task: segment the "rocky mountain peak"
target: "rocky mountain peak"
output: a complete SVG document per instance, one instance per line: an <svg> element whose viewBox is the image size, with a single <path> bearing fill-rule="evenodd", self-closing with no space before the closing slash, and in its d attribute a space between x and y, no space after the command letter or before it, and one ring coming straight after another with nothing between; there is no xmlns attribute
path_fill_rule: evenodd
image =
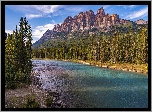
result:
<svg viewBox="0 0 152 112"><path fill-rule="evenodd" d="M66 22L71 22L73 18L70 16L69 16L63 21Z"/></svg>
<svg viewBox="0 0 152 112"><path fill-rule="evenodd" d="M50 39L55 37L56 33L60 32L64 32L69 33L71 32L88 30L89 31L95 28L103 32L107 32L109 31L111 26L116 25L120 25L118 24L124 25L132 21L128 20L127 20L119 18L119 15L115 14L110 15L110 14L106 13L108 14L105 13L103 7L99 8L101 9L98 9L96 14L91 10L89 10L85 12L80 12L77 16L76 14L73 18L70 16L66 17L66 18L61 25L57 24L53 26L55 27L51 30L47 30L41 38L40 40ZM148 22L141 19L134 22L137 24L148 24Z"/></svg>
<svg viewBox="0 0 152 112"><path fill-rule="evenodd" d="M103 7L102 6L99 10L98 8L97 15L99 15L104 16L105 14Z"/></svg>

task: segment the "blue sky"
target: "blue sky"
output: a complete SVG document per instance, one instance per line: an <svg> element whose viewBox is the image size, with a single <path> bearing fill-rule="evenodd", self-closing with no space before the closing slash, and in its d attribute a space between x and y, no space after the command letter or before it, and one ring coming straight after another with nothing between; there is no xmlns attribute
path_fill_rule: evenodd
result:
<svg viewBox="0 0 152 112"><path fill-rule="evenodd" d="M112 14L118 14L120 18L129 20L134 21L138 20L139 19L143 19L147 21L148 19L148 5L6 5L5 8L5 31L8 33L12 33L13 30L15 30L16 25L19 25L19 21L21 17L26 17L29 23L32 27L32 33L33 39L32 43L33 43L39 39L44 34L47 29L51 29L50 30L54 27L55 24L59 24L63 23L63 22L67 16L71 16L74 17L74 16L79 14L79 12L84 12L90 10L90 9L96 14L98 9L102 7L104 8L105 13Z"/></svg>

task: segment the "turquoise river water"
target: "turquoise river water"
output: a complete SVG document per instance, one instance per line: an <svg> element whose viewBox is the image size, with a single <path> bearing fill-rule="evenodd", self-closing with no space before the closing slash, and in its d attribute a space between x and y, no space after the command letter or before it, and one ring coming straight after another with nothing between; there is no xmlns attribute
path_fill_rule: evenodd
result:
<svg viewBox="0 0 152 112"><path fill-rule="evenodd" d="M49 71L50 67L55 67L52 69L55 69L59 71L62 71L62 74L60 74L61 78L56 78L56 80L61 80L62 84L60 82L60 88L62 85L62 88L64 100L71 108L74 107L83 108L87 107L96 108L148 108L148 75L147 75L140 73L127 72L123 71L104 68L93 66L75 63L74 62L70 62L51 60L33 60L33 64L35 64L34 70L40 71L40 70L44 71L48 70L47 74L47 76L53 74L53 71ZM45 72L40 76L42 77L46 74ZM43 84L48 86L50 86L45 83Z"/></svg>

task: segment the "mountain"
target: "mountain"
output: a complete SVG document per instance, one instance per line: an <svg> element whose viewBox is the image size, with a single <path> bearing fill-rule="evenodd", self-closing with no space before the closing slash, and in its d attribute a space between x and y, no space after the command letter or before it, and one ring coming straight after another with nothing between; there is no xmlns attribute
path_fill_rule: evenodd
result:
<svg viewBox="0 0 152 112"><path fill-rule="evenodd" d="M48 29L39 40L34 43L33 46L36 46L48 40L55 38L66 38L70 36L68 35L77 36L78 36L78 34L86 33L84 34L87 35L91 33L96 31L97 33L102 32L106 32L113 31L113 26L117 25L118 26L128 27L129 26L132 24L148 24L148 22L143 20L138 20L135 22L132 21L119 18L119 15L115 14L110 15L105 13L103 7L99 8L101 9L98 9L96 14L91 10L84 12L80 12L77 16L76 14L73 18L70 16L68 16L61 25L57 24L56 24L52 30L50 30Z"/></svg>
<svg viewBox="0 0 152 112"><path fill-rule="evenodd" d="M140 19L135 22L137 24L148 24L148 21L142 20L144 19Z"/></svg>

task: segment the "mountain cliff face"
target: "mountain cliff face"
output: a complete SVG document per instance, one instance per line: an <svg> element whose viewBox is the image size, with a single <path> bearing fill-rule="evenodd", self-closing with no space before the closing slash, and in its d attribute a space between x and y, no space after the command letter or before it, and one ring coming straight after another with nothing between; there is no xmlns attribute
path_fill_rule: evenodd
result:
<svg viewBox="0 0 152 112"><path fill-rule="evenodd" d="M140 19L135 22L137 24L148 24L148 21L142 20L144 19Z"/></svg>
<svg viewBox="0 0 152 112"><path fill-rule="evenodd" d="M90 31L90 30L94 28L98 29L103 32L107 32L110 31L111 26L118 25L124 25L129 23L130 21L132 24L132 21L119 18L119 15L115 14L110 15L105 13L103 7L101 7L97 12L96 14L91 10L84 12L80 12L77 16L76 14L73 18L70 16L68 16L61 25L58 24L54 26L55 27L51 30L47 30L39 40L32 45L34 45L42 43L52 38L56 38L59 33L60 35L64 37L63 33L65 34L78 31L82 31L82 32L86 30ZM149 23L143 20L139 20L134 23L139 24L146 24Z"/></svg>
<svg viewBox="0 0 152 112"><path fill-rule="evenodd" d="M81 12L77 15L72 18L71 16L68 16L61 25L58 24L54 26L53 31L62 32L60 31L70 32L80 30L88 30L94 28L102 28L111 26L117 24L122 24L120 23L124 24L130 21L128 20L121 19L120 20L119 15L115 14L111 15L107 14L106 15L103 8L99 8L101 9L98 9L96 16L92 10L90 10L85 12Z"/></svg>

